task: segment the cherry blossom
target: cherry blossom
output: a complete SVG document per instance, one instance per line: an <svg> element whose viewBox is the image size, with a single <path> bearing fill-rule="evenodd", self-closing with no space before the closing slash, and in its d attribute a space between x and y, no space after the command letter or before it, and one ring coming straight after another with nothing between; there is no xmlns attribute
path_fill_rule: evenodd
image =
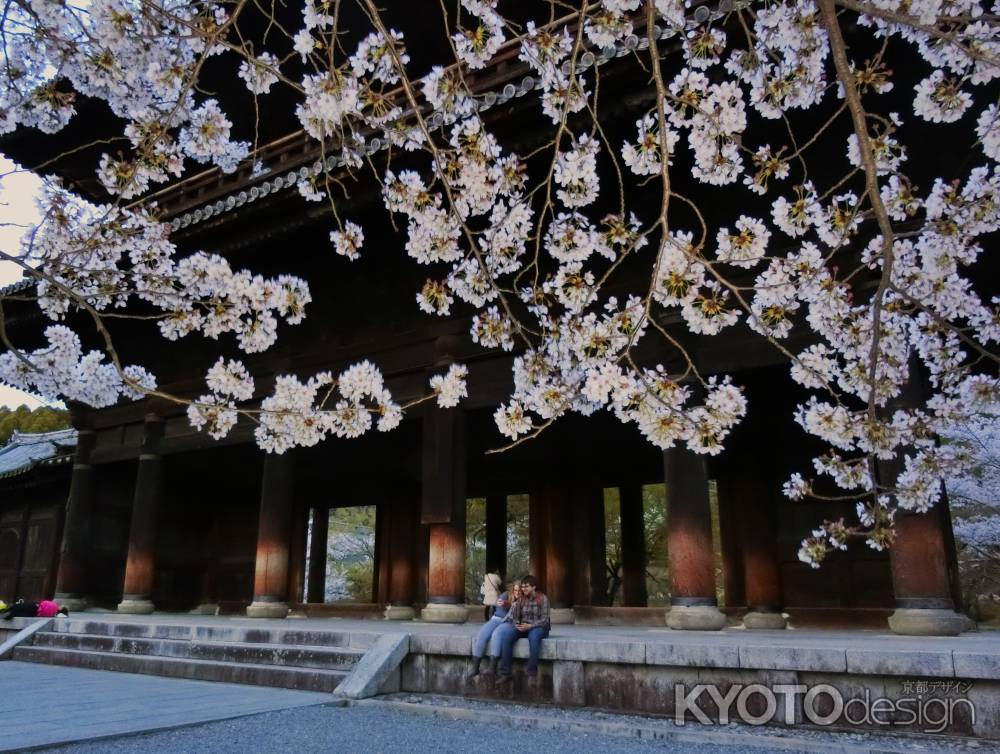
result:
<svg viewBox="0 0 1000 754"><path fill-rule="evenodd" d="M10 6L3 22L7 65L0 75L0 134L27 127L55 135L75 118L81 97L99 100L122 122L121 136L98 148L93 167L108 201L90 204L51 178L40 200L41 224L3 257L23 266L45 319L45 344L13 344L0 357L0 378L9 384L99 407L152 395L182 404L193 427L222 439L240 422L253 422L257 444L270 453L398 427L411 407L425 400L453 409L475 388L464 365L453 364L410 403L397 403L374 359L312 374L278 374L266 396L246 363L228 353L199 368L206 382L199 398L168 395L142 366L122 364L103 320L137 313L167 340L201 336L249 355L264 352L307 316L314 293L304 279L288 274L264 277L207 248L179 251L152 194L200 165L290 190L328 213L321 240L344 271L384 229L369 227L340 198L366 179L378 185L390 225L399 228L397 257L372 261L424 268L407 304L415 314L456 318L475 347L512 354L511 393L493 414L502 447L529 440L569 414L608 412L658 448L717 455L753 400L736 375L706 374L693 345L729 331L778 351L801 398L794 420L827 448L803 468L790 468L783 492L793 500L831 498L856 502L855 520L825 521L805 537L798 557L813 566L857 536L877 550L891 545L897 511L926 511L977 468L976 441L964 431L997 414L1000 298L985 292L982 267L1000 229L1000 120L995 86L1000 74L998 9L979 0L845 3L823 0L736 3L724 13L678 0L603 0L562 16L524 6L515 20L496 0L459 0L443 18L439 45L422 40L416 55L370 0L349 0L368 26L346 30L338 5L305 0L291 25L248 42L236 11L218 2L96 0L88 4L35 2ZM209 58L257 108L287 86L307 145L322 156L277 178L240 112L202 78ZM531 134L509 135L495 106L534 108ZM969 541L992 526L978 514L965 518ZM83 326L94 327L105 345L84 353ZM944 165L929 134L962 160Z"/></svg>

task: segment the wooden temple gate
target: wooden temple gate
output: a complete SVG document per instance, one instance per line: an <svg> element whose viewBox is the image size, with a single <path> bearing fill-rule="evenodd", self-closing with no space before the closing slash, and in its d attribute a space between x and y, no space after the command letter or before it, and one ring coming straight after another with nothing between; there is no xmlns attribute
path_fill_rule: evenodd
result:
<svg viewBox="0 0 1000 754"><path fill-rule="evenodd" d="M74 610L88 603L141 614L159 609L285 617L291 608L324 615L344 614L454 622L466 621L466 500L475 496L486 500L486 561L493 569L506 563L507 496L526 490L530 499L529 546L531 567L551 601L556 621L662 622L663 609L646 608L646 562L652 555L644 550L642 485L664 482L672 625L676 629L722 627L727 613L744 614L747 627L780 628L786 611L806 619L825 615L862 624L882 624L893 605L954 609L947 518L941 510L906 520L891 556L853 547L816 572L794 558L803 527L823 513L785 501L780 494L781 475L790 463L807 457L762 428L765 408L734 433L731 449L713 459L679 448L659 452L610 419L586 434L594 419L568 421L534 444L488 456L489 396L471 396L471 407L440 409L432 405L406 420L397 433L266 456L246 439L219 447L190 447L193 436L178 417L150 412L136 429L96 427L81 431L68 481L60 557L55 546L64 506L52 502L4 507L0 513L0 596L51 594ZM327 522L334 497L376 504L375 559L370 605L323 605ZM619 490L622 552L622 607L607 606L603 585L606 543L604 493L609 486ZM712 483L717 491L720 543L714 540L709 491ZM716 604L718 570L725 585L725 606ZM311 517L314 532L307 551L307 527Z"/></svg>

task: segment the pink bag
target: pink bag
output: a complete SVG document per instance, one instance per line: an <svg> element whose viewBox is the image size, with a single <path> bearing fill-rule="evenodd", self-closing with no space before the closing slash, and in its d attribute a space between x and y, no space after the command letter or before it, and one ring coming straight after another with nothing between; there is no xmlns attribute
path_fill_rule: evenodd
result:
<svg viewBox="0 0 1000 754"><path fill-rule="evenodd" d="M43 600L38 604L37 617L48 618L56 617L61 607L56 602L49 600Z"/></svg>

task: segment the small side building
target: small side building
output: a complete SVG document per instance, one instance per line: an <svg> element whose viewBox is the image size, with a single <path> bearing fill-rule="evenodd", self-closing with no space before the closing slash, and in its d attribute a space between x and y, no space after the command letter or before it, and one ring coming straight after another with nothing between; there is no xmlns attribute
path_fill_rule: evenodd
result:
<svg viewBox="0 0 1000 754"><path fill-rule="evenodd" d="M62 530L71 475L72 460L77 441L77 431L73 428L37 434L15 432L8 443L0 449L0 599L8 603L17 599L36 600L52 597L54 593Z"/></svg>

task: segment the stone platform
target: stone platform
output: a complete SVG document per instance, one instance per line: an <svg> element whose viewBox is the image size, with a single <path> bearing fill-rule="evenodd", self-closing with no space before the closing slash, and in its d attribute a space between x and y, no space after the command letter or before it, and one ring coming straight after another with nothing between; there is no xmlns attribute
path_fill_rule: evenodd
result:
<svg viewBox="0 0 1000 754"><path fill-rule="evenodd" d="M929 700L938 697L955 711L943 733L1000 740L1000 631L985 631L952 638L900 637L887 632L798 630L757 631L729 628L719 632L673 631L665 627L556 625L543 647L539 678L531 681L522 674L527 642L516 645L515 683L498 693L487 675L469 680L471 639L480 626L320 618L278 620L160 614L146 616L82 613L60 620L14 652L14 659L134 672L329 691L349 667L384 634L410 634L409 651L392 686L405 692L527 699L537 702L673 716L680 699L698 684L715 684L723 696L736 684L831 686L847 701L858 697ZM891 732L922 730L921 725L905 726L900 711L882 718L894 723ZM710 719L718 718L718 709L705 693L698 705ZM799 695L793 703L795 721L808 725ZM888 723L869 721L852 728L888 730ZM852 729L851 724L834 721L833 726Z"/></svg>

